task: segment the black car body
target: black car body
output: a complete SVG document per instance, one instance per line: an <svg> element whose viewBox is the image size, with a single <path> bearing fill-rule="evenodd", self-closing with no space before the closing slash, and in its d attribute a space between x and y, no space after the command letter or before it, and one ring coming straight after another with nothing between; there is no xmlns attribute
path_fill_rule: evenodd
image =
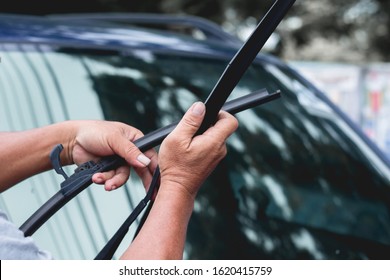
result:
<svg viewBox="0 0 390 280"><path fill-rule="evenodd" d="M281 89L282 97L278 100L238 114L240 128L228 141L228 154L202 188L197 198L188 231L185 258L192 259L388 259L390 255L390 163L353 123L317 89L279 59L263 54L258 56L233 93L232 99L263 88L271 92ZM3 14L0 18L0 117L2 130L16 130L27 129L69 119L105 119L126 122L146 133L180 119L192 102L205 99L215 84L227 64L240 46L237 40L216 28L201 40L169 30L156 30L160 23L146 24L159 16L149 15L146 21L130 20L132 15L32 17ZM72 259L93 258L127 216L144 193L138 178L132 178L126 186L112 194L107 194L97 187L90 187L57 213L34 237L42 247L52 251L57 258ZM58 189L60 178L51 171L24 182L1 195L0 207L6 210L14 222L20 224ZM178 26L181 21L172 16ZM130 235L123 246L132 240Z"/></svg>

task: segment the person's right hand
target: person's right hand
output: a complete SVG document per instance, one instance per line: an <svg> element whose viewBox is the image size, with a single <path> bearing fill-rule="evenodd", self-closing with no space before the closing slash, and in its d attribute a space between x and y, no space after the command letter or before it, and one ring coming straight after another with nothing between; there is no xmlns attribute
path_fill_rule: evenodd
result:
<svg viewBox="0 0 390 280"><path fill-rule="evenodd" d="M153 172L157 165L157 153L152 149L148 151L144 154L134 145L134 141L143 136L141 131L129 125L119 122L97 121L74 121L69 123L72 125L74 133L69 133L71 140L68 146L71 162L79 164L92 160L97 161L100 157L116 154L125 159L128 164L106 172L94 174L92 178L93 182L99 184L104 184L106 190L113 190L121 186L128 180L130 173L130 167L133 168L142 180L147 189L152 179Z"/></svg>
<svg viewBox="0 0 390 280"><path fill-rule="evenodd" d="M214 169L227 152L225 141L238 127L238 122L235 117L228 113L223 111L220 112L216 123L202 134L194 137L201 124L205 114L205 105L200 102L196 102L191 106L177 126L167 137L162 143L159 152L159 163L161 175L161 188L169 188L175 191L180 191L194 198L203 182Z"/></svg>

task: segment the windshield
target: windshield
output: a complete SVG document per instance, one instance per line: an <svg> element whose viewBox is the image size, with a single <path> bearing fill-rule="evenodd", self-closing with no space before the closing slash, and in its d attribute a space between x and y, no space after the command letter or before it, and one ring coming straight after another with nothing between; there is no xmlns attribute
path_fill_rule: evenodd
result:
<svg viewBox="0 0 390 280"><path fill-rule="evenodd" d="M280 89L283 93L281 99L238 114L240 129L228 140L228 155L205 184L198 197L189 229L186 253L186 258L294 258L297 254L303 258L324 258L361 257L367 254L356 247L356 243L390 245L390 218L389 214L390 196L390 169L345 121L320 97L290 72L270 62L258 61L249 69L232 94L230 99L264 88L271 92ZM205 99L214 86L230 58L198 57L138 50L126 53L83 50L59 49L55 51L49 48L28 46L24 50L3 47L0 89L2 119L6 120L1 129L39 125L43 122L53 122L63 118L101 118L126 122L146 133L180 119L192 102ZM37 115L30 107L35 106L46 112L32 119L26 114ZM16 106L26 117L15 117ZM352 250L345 253L345 241ZM336 241L330 242L329 233Z"/></svg>

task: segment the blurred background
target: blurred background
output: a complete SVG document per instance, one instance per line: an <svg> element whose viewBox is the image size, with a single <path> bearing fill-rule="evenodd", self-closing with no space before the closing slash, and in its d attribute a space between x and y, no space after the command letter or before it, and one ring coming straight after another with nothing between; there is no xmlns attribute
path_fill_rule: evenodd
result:
<svg viewBox="0 0 390 280"><path fill-rule="evenodd" d="M342 1L332 0L297 0L290 12L268 43L265 51L275 54L286 61L321 89L355 121L384 152L390 159L390 62L390 0L346 0ZM202 0L145 0L141 1L121 0L69 0L65 1L23 0L14 0L1 4L0 13L10 13L40 15L72 13L105 13L109 12L122 13L126 12L137 13L184 14L206 18L220 25L227 31L244 40L252 31L273 0Z"/></svg>

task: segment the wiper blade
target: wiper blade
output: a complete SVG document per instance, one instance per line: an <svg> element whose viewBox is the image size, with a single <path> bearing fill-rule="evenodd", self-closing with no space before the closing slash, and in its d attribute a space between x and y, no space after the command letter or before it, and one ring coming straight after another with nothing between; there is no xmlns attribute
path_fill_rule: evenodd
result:
<svg viewBox="0 0 390 280"><path fill-rule="evenodd" d="M202 133L215 123L219 111L221 110L227 99L252 62L295 1L296 0L276 0L246 42L236 54L227 66L219 80L205 102L206 108L205 116L201 126L197 133L198 135ZM64 176L65 180L61 185L61 190L56 194L25 222L20 228L27 236L32 234L59 209L71 199L91 184L92 184L92 175L98 172L102 172L114 169L119 166L125 164L125 160L117 156L113 156L105 158L97 164L93 162L88 162L80 166L73 175L68 178L61 168L59 158L59 154L61 150L61 146L57 146L57 150L53 154L55 170L60 174ZM152 133L154 141L147 141L143 147L141 144L141 140L133 142L141 151L145 151L161 143L165 136L175 128L175 123L165 128ZM275 95L281 95L278 91Z"/></svg>
<svg viewBox="0 0 390 280"><path fill-rule="evenodd" d="M225 69L223 73L208 97L205 102L206 108L206 114L198 133L203 133L210 125L214 123L219 112L223 105L246 71L256 57L278 25L282 20L295 1L296 0L277 0L274 3L241 48L232 59Z"/></svg>
<svg viewBox="0 0 390 280"><path fill-rule="evenodd" d="M146 195L134 209L128 217L113 236L98 254L94 260L107 260L112 258L116 250L127 233L131 225L148 204L153 194L159 186L158 180L160 175L159 170L158 165L153 175L153 179L148 191ZM250 108L255 105L259 105L266 102L273 100L280 97L280 90L272 94L269 94L264 90L253 93L234 100L234 101L226 103L222 108L232 114L240 113L239 112ZM137 231L138 233L140 226Z"/></svg>
<svg viewBox="0 0 390 280"><path fill-rule="evenodd" d="M196 134L200 134L207 130L216 120L217 116L223 105L246 71L266 42L272 33L295 1L296 0L287 0L285 1L276 1L241 48L236 54L227 66L219 80L205 102L206 108L205 118ZM101 251L100 251L95 259L111 259L114 253L127 232L129 227L136 217L135 213L139 214L146 205L147 200L143 199ZM151 184L150 189L154 189L157 185ZM155 175L159 176L159 172ZM156 179L154 174L153 179Z"/></svg>
<svg viewBox="0 0 390 280"><path fill-rule="evenodd" d="M92 177L94 173L111 170L126 163L120 156L105 157L100 161L96 163L92 162L88 162L81 165L76 169L75 173L68 177L62 170L60 163L59 156L62 149L62 145L57 145L52 152L51 157L56 172L64 176L65 180L61 184L61 189L36 211L20 228L25 236L30 236L37 230L53 215L68 202L87 187L92 184ZM226 103L222 109L230 113L235 114L239 112L265 103L280 97L280 91L270 94L265 90L260 90ZM156 130L134 141L134 144L143 152L148 150L160 144L165 138L176 126L179 123L177 122Z"/></svg>

